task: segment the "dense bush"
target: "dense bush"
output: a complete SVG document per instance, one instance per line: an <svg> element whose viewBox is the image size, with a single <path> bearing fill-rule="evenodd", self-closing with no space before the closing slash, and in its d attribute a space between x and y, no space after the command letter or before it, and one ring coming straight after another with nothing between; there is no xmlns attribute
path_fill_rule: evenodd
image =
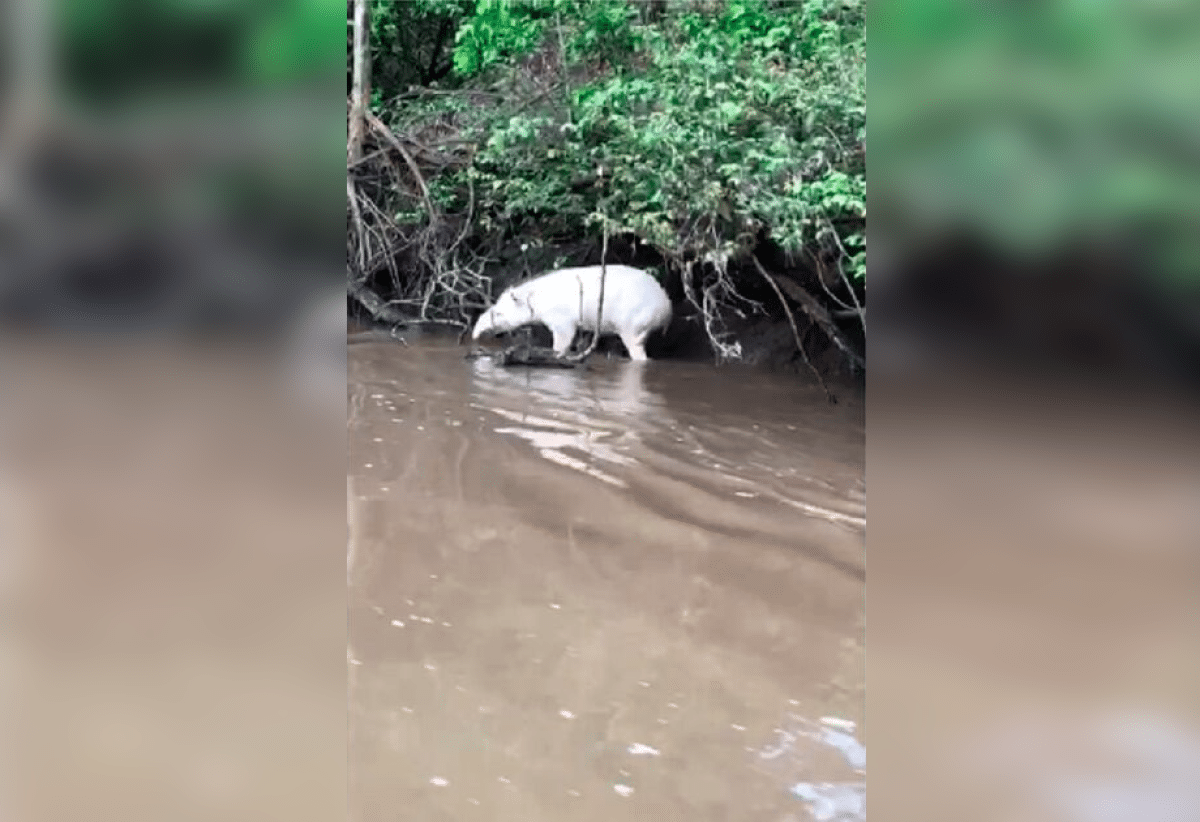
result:
<svg viewBox="0 0 1200 822"><path fill-rule="evenodd" d="M462 21L472 13L474 6L473 0L369 0L371 31L372 94L375 108L382 108L412 86L428 86L440 82L454 82L452 55L455 35ZM351 79L348 66L347 83Z"/></svg>
<svg viewBox="0 0 1200 822"><path fill-rule="evenodd" d="M886 214L892 242L925 246L952 231L968 231L1008 257L1037 261L1075 243L1100 248L1134 248L1147 268L1178 284L1200 282L1200 105L1200 76L1194 59L1200 48L1200 14L1195 3L1177 0L1154 3L1048 3L995 6L964 4L953 0L881 1L873 11L872 120L878 150L884 153L872 183L877 215Z"/></svg>
<svg viewBox="0 0 1200 822"><path fill-rule="evenodd" d="M614 230L630 232L675 261L731 257L752 247L762 232L793 253L828 238L845 246L848 267L860 280L865 270L865 93L863 79L865 48L862 7L858 0L822 0L773 6L759 0L733 0L711 14L692 9L646 24L633 7L619 0L518 4L480 0L480 15L461 28L454 63L463 73L484 71L507 57L511 63L546 40L551 23L560 26L567 70L595 68L595 80L569 84L556 103L514 114L500 108L476 125L480 147L471 166L441 189L461 192L464 179L473 181L483 227L507 226L522 233L581 233L589 215L605 214Z"/></svg>
<svg viewBox="0 0 1200 822"><path fill-rule="evenodd" d="M250 4L228 0L115 0L111 2L64 1L53 4L54 47L68 92L78 97L109 101L133 99L149 93L179 98L213 88L266 87L329 76L337 64L336 7L333 0L287 0L283 2Z"/></svg>

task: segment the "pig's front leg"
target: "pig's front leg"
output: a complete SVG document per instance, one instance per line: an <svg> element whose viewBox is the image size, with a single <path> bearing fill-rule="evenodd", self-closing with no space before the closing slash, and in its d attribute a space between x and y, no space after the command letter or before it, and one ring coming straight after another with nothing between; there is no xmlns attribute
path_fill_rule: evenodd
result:
<svg viewBox="0 0 1200 822"><path fill-rule="evenodd" d="M567 354L576 334L576 325L564 323L560 325L551 326L550 329L553 335L553 349L558 356L563 356Z"/></svg>

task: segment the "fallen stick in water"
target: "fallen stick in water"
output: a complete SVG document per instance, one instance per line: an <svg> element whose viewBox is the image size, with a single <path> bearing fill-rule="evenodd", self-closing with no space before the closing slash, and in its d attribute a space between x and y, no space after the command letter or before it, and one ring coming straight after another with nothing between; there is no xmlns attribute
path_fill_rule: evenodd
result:
<svg viewBox="0 0 1200 822"><path fill-rule="evenodd" d="M521 343L507 348L499 352L490 352L480 347L476 347L466 355L465 359L474 359L485 356L490 357L499 366L519 366L552 367L571 369L580 367L583 363L577 360L561 357L552 349Z"/></svg>

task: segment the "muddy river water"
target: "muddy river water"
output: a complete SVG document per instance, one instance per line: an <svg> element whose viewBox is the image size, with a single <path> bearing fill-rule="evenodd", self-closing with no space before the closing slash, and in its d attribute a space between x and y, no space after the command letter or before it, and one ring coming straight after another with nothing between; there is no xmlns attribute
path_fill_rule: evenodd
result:
<svg viewBox="0 0 1200 822"><path fill-rule="evenodd" d="M455 342L423 339L409 343L358 341L349 347L349 597L350 803L352 820L493 820L856 820L865 819L863 650L865 503L863 404L847 395L836 406L795 378L694 364L599 359L586 371L497 367L487 358L469 360Z"/></svg>

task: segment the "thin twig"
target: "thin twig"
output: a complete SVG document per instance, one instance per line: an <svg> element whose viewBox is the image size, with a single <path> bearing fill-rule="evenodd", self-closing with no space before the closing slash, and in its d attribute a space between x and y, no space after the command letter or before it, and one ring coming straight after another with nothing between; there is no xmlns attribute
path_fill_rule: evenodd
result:
<svg viewBox="0 0 1200 822"><path fill-rule="evenodd" d="M756 256L751 255L751 259L759 273L768 283L774 291L780 303L784 310L792 330L797 348L804 362L815 377L831 403L836 401L822 378L819 372L811 362L805 350L791 310L783 294L775 280L766 270Z"/></svg>
<svg viewBox="0 0 1200 822"><path fill-rule="evenodd" d="M361 156L357 160L349 161L347 166L348 170L353 170L361 166L366 165L378 158L386 154L388 150L387 148L380 148L368 154Z"/></svg>
<svg viewBox="0 0 1200 822"><path fill-rule="evenodd" d="M778 281L785 293L795 301L815 325L820 328L837 348L841 350L851 364L861 370L865 370L865 361L848 343L834 322L828 310L810 293L791 278L783 275Z"/></svg>
<svg viewBox="0 0 1200 822"><path fill-rule="evenodd" d="M350 207L352 216L352 222L358 242L358 248L354 267L358 269L355 276L364 278L366 242L365 234L366 230L363 223L361 211L359 207L357 194L353 178L347 174L346 182L348 203Z"/></svg>
<svg viewBox="0 0 1200 822"><path fill-rule="evenodd" d="M393 102L409 98L431 96L436 96L479 95L492 97L498 99L503 99L504 95L477 89L465 89L443 90L427 88L423 88L411 89L392 98Z"/></svg>
<svg viewBox="0 0 1200 822"><path fill-rule="evenodd" d="M824 275L825 267L818 255L806 247L805 251L814 263L817 269L818 281L822 289L834 304L840 308L847 311L854 311L853 306L845 302L834 294L826 283Z"/></svg>
<svg viewBox="0 0 1200 822"><path fill-rule="evenodd" d="M397 150L405 161L421 189L422 195L428 210L431 227L437 223L438 215L425 180L412 156L405 148L397 136L376 116L370 112L366 112L366 119L369 125L375 130Z"/></svg>
<svg viewBox="0 0 1200 822"><path fill-rule="evenodd" d="M849 292L862 325L864 336L866 333L866 327L865 310L858 299L857 295L854 290L841 265L841 260L839 257L837 268L843 282ZM845 248L833 227L827 223L827 227L839 249L843 257L850 258Z"/></svg>
<svg viewBox="0 0 1200 822"><path fill-rule="evenodd" d="M606 280L606 264L609 235L609 228L606 216L603 223L604 228L602 244L600 284L599 285L599 296L597 308L595 329L588 346L583 352L573 357L565 357L563 358L573 362L583 363L591 356L597 346L601 333Z"/></svg>

